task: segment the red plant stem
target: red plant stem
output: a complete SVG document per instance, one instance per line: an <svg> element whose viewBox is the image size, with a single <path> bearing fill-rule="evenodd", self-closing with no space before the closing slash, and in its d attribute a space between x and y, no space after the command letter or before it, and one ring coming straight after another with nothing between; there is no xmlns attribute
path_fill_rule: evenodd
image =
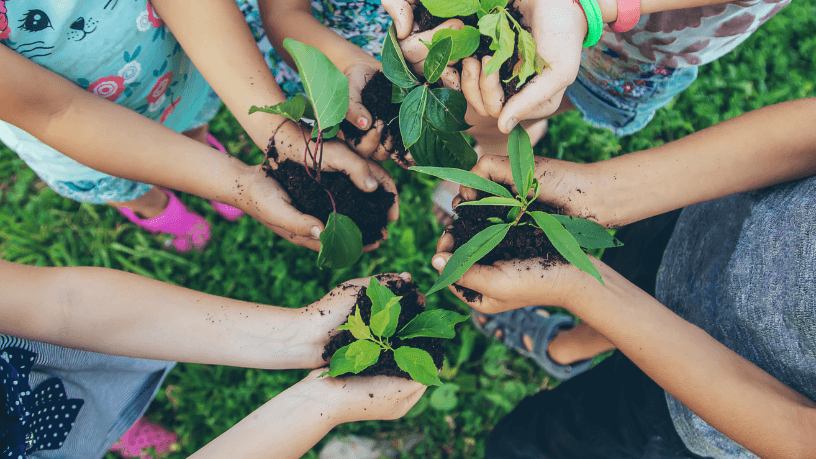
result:
<svg viewBox="0 0 816 459"><path fill-rule="evenodd" d="M318 159L317 162L317 167L316 171L318 184L320 181L320 177L322 168L323 150L323 143L322 130L319 130L317 140L315 147L315 153Z"/></svg>
<svg viewBox="0 0 816 459"><path fill-rule="evenodd" d="M310 156L314 166L316 162L314 155L312 155L309 146L309 140L306 135L301 126L299 126L300 131L304 140L306 146L304 154L304 166L309 177L316 180L319 184L319 175L317 179L310 173L307 161Z"/></svg>

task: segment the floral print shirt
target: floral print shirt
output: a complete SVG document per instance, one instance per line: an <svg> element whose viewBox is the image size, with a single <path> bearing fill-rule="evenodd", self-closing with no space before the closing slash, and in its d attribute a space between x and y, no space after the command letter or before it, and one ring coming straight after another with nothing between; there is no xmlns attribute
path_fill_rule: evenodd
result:
<svg viewBox="0 0 816 459"><path fill-rule="evenodd" d="M205 102L210 88L147 0L106 0L94 1L38 0L0 0L0 43L26 58L60 75L96 95L128 108L178 131L186 130ZM28 162L26 155L46 153L36 149L20 130L1 122L0 139ZM61 180L95 179L94 172L78 168L69 157L59 158L53 150L48 152L61 166ZM32 147L18 151L13 145Z"/></svg>
<svg viewBox="0 0 816 459"><path fill-rule="evenodd" d="M673 68L697 66L712 62L732 50L746 39L765 22L789 4L791 0L738 0L730 2L700 7L666 11L644 15L633 30L622 33L615 33L606 28L601 40L604 45L621 56Z"/></svg>

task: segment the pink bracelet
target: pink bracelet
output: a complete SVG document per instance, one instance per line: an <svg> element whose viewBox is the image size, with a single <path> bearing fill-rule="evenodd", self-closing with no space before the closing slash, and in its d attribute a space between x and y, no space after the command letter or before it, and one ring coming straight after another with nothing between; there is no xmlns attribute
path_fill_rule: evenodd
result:
<svg viewBox="0 0 816 459"><path fill-rule="evenodd" d="M640 18L641 0L617 0L618 15L616 21L609 24L611 29L616 32L625 32L631 30L639 21Z"/></svg>

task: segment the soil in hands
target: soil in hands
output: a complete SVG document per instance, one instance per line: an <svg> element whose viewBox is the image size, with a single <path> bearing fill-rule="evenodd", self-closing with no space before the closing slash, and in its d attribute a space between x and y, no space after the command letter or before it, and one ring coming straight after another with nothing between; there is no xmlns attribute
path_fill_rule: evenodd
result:
<svg viewBox="0 0 816 459"><path fill-rule="evenodd" d="M506 101L522 89L524 85L519 88L516 87L518 82L516 78L506 83L504 81L510 79L513 73L513 69L520 60L517 48L515 53L506 61L502 65L499 71L500 80L501 79ZM430 30L440 25L451 18L438 18L430 14L426 8L419 2L414 11L414 19L419 28L419 32ZM482 35L479 46L476 51L472 56L481 61L484 56L492 56L495 52L489 49L492 38ZM466 24L478 29L478 18L475 13L474 15L463 17L456 17ZM512 17L521 23L522 16L515 6L509 3L506 8ZM461 73L461 61L452 66Z"/></svg>
<svg viewBox="0 0 816 459"><path fill-rule="evenodd" d="M402 329L408 322L425 310L424 297L421 302L416 283L397 279L384 282L396 296L403 296L400 301L401 313L396 330ZM395 337L391 337L391 346L395 349L405 345L425 350L431 355L437 368L442 367L444 357L443 338L418 337L405 340L401 340ZM360 376L376 375L395 376L410 379L410 375L397 366L392 351L385 351L380 354L378 362L360 372ZM329 342L324 348L322 356L328 361L337 350L351 343L356 340L349 330L344 330L331 338ZM362 318L366 324L370 323L372 303L366 294L367 287L362 287L357 297L357 301L351 313L359 306Z"/></svg>
<svg viewBox="0 0 816 459"><path fill-rule="evenodd" d="M371 115L374 121L381 120L385 123L382 134L382 140L390 137L392 144L391 156L400 162L405 163L406 151L404 147L399 126L399 114L400 104L392 104L392 82L379 70L370 78L361 92L361 97L364 105ZM363 131L344 119L340 126L347 141L355 146L359 145L361 139L367 131Z"/></svg>
<svg viewBox="0 0 816 459"><path fill-rule="evenodd" d="M380 187L368 194L357 188L348 176L340 172L321 172L321 183L316 182L314 170L309 170L313 177L309 176L304 166L288 159L278 164L277 170L265 165L266 174L282 185L292 200L293 206L301 212L315 217L325 223L333 210L332 203L326 190L330 192L335 202L337 213L347 216L352 219L361 231L363 245L371 244L382 239L382 231L387 225L387 214L395 199L396 195ZM269 157L277 160L277 153L270 145Z"/></svg>
<svg viewBox="0 0 816 459"><path fill-rule="evenodd" d="M531 225L518 225L510 228L506 236L501 243L476 263L484 265L490 265L497 261L518 259L520 260L538 258L541 266L547 268L567 261L563 257L552 245L543 231ZM458 217L446 231L454 238L454 251L478 233L494 224L487 219L492 217L505 219L511 208L503 206L458 206L455 210ZM553 214L564 213L560 210L539 202L534 202L528 207L528 211L541 211ZM474 301L481 298L481 293L454 284L454 288L465 296L467 301ZM478 200L487 197L487 194L479 192Z"/></svg>

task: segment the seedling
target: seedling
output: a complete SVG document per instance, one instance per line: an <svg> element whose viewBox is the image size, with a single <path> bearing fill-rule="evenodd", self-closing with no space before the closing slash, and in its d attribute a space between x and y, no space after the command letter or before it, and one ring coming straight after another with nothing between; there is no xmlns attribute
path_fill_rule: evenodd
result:
<svg viewBox="0 0 816 459"><path fill-rule="evenodd" d="M421 80L411 72L399 48L393 25L385 39L382 55L383 72L393 84L392 95L392 103L400 103L399 125L404 147L408 150L418 165L453 167L461 169L470 169L475 165L477 154L461 132L471 127L463 120L468 105L463 93L455 90L435 86L447 64L454 43L450 37L443 38L437 50L429 54L424 65L425 82Z"/></svg>
<svg viewBox="0 0 816 459"><path fill-rule="evenodd" d="M469 317L451 311L440 309L421 312L397 332L398 320L401 312L400 299L386 286L381 285L373 276L366 292L372 303L370 323L365 325L358 306L345 324L341 325L337 330L349 330L356 340L350 344L337 350L331 358L329 371L322 374L334 377L349 373L357 374L361 371L377 363L381 354L385 352L392 352L397 365L413 379L427 386L442 384L437 375L438 371L430 354L424 350L404 345L397 347L396 342L418 337L443 338L450 339L455 336L454 325L464 321Z"/></svg>
<svg viewBox="0 0 816 459"><path fill-rule="evenodd" d="M489 75L499 70L504 62L511 57L517 47L520 61L514 68L512 75L505 83L518 79L517 88L521 86L534 74L540 74L547 65L537 53L534 39L507 10L508 0L421 0L431 15L441 18L478 15L478 29L471 26L465 26L460 30L440 30L435 33L431 42L425 43L429 50L429 60L433 55L433 61L438 62L443 59L445 63L458 60L471 55L478 49L481 34L491 38L490 50L496 51L484 68L485 74ZM449 37L452 42L451 46L445 43Z"/></svg>
<svg viewBox="0 0 816 459"><path fill-rule="evenodd" d="M263 112L281 115L293 121L299 126L306 145L304 153L304 166L309 176L320 183L324 141L330 139L336 135L348 109L349 97L348 78L322 53L314 47L286 38L283 45L295 60L308 98L300 94L280 104L262 107L252 106L248 113ZM334 198L330 192L324 188L331 201L334 210L329 216L324 230L320 235L321 247L317 262L319 267L341 268L353 265L361 257L363 244L360 230L349 217L337 213ZM301 123L303 118L315 121L310 138L314 141L314 149L310 148L309 141ZM268 152L263 161L269 160ZM307 165L311 159L311 169Z"/></svg>
<svg viewBox="0 0 816 459"><path fill-rule="evenodd" d="M531 225L542 230L553 246L567 261L593 276L603 284L602 277L581 248L606 248L623 245L595 222L580 218L528 210L528 206L538 198L541 183L534 177L535 161L528 133L518 124L510 134L508 146L513 181L519 193L516 197L504 187L471 172L448 168L415 166L410 169L452 181L493 195L477 201L459 202L458 206L482 205L507 206L511 208L505 219L491 218L492 225L483 230L457 249L447 263L441 275L428 292L426 296L454 283L475 263L497 246L513 226Z"/></svg>

